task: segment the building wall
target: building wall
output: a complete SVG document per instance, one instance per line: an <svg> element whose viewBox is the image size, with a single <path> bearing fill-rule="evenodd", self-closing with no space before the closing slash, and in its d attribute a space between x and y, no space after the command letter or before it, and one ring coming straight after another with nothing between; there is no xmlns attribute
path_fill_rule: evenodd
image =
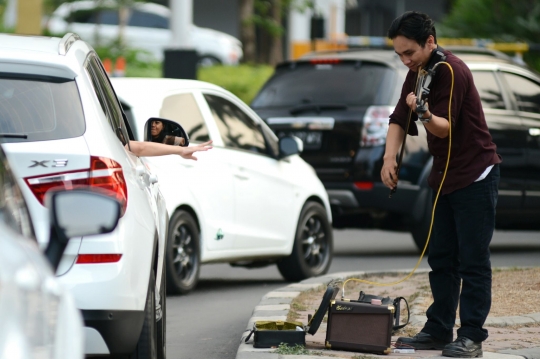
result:
<svg viewBox="0 0 540 359"><path fill-rule="evenodd" d="M448 8L448 0L433 0L429 1L421 0L378 0L376 3L371 0L357 0L357 7L349 7L346 11L346 19L345 32L350 36L386 36L387 31L393 20L405 11L414 10L423 12L427 14L436 22L441 20L447 12Z"/></svg>

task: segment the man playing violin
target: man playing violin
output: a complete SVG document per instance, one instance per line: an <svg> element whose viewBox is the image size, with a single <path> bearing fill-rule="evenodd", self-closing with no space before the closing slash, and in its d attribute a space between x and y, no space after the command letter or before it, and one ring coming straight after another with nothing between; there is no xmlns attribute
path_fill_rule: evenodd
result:
<svg viewBox="0 0 540 359"><path fill-rule="evenodd" d="M483 326L490 310L492 277L489 248L495 225L495 210L498 196L499 170L500 158L487 127L479 95L468 66L450 52L437 46L436 33L433 20L424 13L409 11L394 20L388 32L388 37L392 39L395 52L409 69L398 103L390 118L381 177L384 184L391 189L395 189L398 183L397 163L396 157L405 137L405 128L409 135L418 135L418 129L413 121L419 120L426 130L429 151L433 157L433 165L427 182L432 189L432 204L437 198L429 247L428 262L431 268L429 275L430 285L434 300L427 312L427 321L420 333L411 338L399 337L396 344L421 349L441 349L444 357L482 357L482 343L489 335ZM443 55L444 63L440 63L432 77L427 98L418 98L416 90L419 70L434 70L432 56L436 53ZM459 303L460 325L455 342L453 332ZM451 155L447 166L450 137L451 139Z"/></svg>

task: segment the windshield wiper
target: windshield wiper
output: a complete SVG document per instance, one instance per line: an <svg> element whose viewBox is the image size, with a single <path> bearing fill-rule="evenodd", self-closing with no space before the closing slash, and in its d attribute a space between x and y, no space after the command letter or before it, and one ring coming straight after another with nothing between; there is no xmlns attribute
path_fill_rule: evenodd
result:
<svg viewBox="0 0 540 359"><path fill-rule="evenodd" d="M28 135L24 134L10 134L6 133L4 134L0 134L0 138L16 138L27 139L28 137Z"/></svg>
<svg viewBox="0 0 540 359"><path fill-rule="evenodd" d="M299 105L294 107L289 111L291 115L295 115L304 112L312 111L316 111L318 114L323 110L346 110L347 108L348 107L344 104L334 103L328 103L324 104L311 104Z"/></svg>

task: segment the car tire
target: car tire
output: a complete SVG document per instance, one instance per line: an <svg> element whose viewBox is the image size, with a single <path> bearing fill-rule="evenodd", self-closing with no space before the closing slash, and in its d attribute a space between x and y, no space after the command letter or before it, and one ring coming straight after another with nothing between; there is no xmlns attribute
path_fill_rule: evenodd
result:
<svg viewBox="0 0 540 359"><path fill-rule="evenodd" d="M198 66L203 67L209 67L222 64L222 62L217 58L213 56L209 55L202 55L204 56L200 56L198 62Z"/></svg>
<svg viewBox="0 0 540 359"><path fill-rule="evenodd" d="M169 223L168 236L166 254L167 292L171 294L186 294L195 288L199 278L200 266L200 233L196 222L191 214L183 210L178 210L172 216Z"/></svg>
<svg viewBox="0 0 540 359"><path fill-rule="evenodd" d="M129 359L157 359L157 350L156 346L157 342L156 314L155 307L155 275L153 269L150 276L150 277L146 300L144 316L145 315L143 327L135 350Z"/></svg>
<svg viewBox="0 0 540 359"><path fill-rule="evenodd" d="M159 293L160 297L161 319L156 322L157 328L157 359L166 359L166 302L167 304L166 295L166 283L165 260L163 263L163 268Z"/></svg>
<svg viewBox="0 0 540 359"><path fill-rule="evenodd" d="M327 212L321 204L314 202L307 202L304 206L299 217L295 238L291 254L278 262L277 264L280 274L288 281L299 281L307 278L324 274L328 271L332 260L333 252L333 237L332 228L328 220Z"/></svg>

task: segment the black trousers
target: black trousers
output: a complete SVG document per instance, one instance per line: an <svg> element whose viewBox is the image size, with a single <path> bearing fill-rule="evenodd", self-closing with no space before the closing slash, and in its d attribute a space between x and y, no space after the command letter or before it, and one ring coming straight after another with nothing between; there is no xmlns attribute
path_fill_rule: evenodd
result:
<svg viewBox="0 0 540 359"><path fill-rule="evenodd" d="M454 192L439 197L436 207L432 233L429 248L428 262L431 268L429 279L434 301L427 311L427 321L422 331L442 340L452 341L457 308L459 303L460 326L457 332L458 336L464 336L476 342L484 341L488 336L488 332L483 326L490 310L492 277L489 246L493 235L500 174L499 165L495 165L486 178Z"/></svg>

